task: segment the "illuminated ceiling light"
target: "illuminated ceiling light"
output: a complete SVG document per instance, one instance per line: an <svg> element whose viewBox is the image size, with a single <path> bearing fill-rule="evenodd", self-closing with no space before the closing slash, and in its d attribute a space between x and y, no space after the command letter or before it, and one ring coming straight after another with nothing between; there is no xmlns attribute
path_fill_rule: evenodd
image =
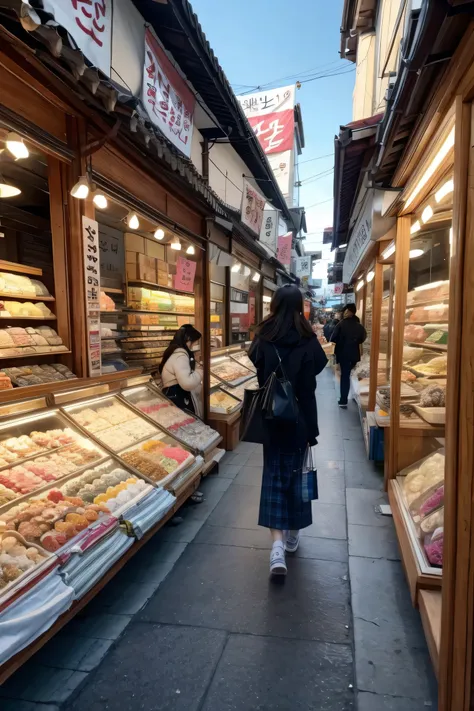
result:
<svg viewBox="0 0 474 711"><path fill-rule="evenodd" d="M410 229L410 233L413 234L414 234L420 230L421 229L421 225L419 220L418 220L414 223L413 223Z"/></svg>
<svg viewBox="0 0 474 711"><path fill-rule="evenodd" d="M425 223L429 221L433 216L433 211L432 207L429 205L423 210L421 218L423 223Z"/></svg>
<svg viewBox="0 0 474 711"><path fill-rule="evenodd" d="M367 283L370 283L374 278L375 274L376 273L372 270L368 272L367 277Z"/></svg>
<svg viewBox="0 0 474 711"><path fill-rule="evenodd" d="M252 279L253 282L258 283L260 280L261 276L258 272L254 272Z"/></svg>
<svg viewBox="0 0 474 711"><path fill-rule="evenodd" d="M171 249L178 251L182 250L181 249L181 243L178 237L176 235L171 242L170 245Z"/></svg>
<svg viewBox="0 0 474 711"><path fill-rule="evenodd" d="M437 203L441 202L444 198L454 190L454 184L453 179L449 179L435 194L435 199Z"/></svg>
<svg viewBox="0 0 474 711"><path fill-rule="evenodd" d="M77 199L86 199L89 194L90 188L88 178L82 175L71 190L71 196Z"/></svg>
<svg viewBox="0 0 474 711"><path fill-rule="evenodd" d="M161 240L165 237L165 233L163 229L162 228L158 228L154 233L154 235L155 239L160 240Z"/></svg>
<svg viewBox="0 0 474 711"><path fill-rule="evenodd" d="M437 169L454 145L455 135L455 129L454 126L438 152L405 202L405 209L410 205L432 177Z"/></svg>
<svg viewBox="0 0 474 711"><path fill-rule="evenodd" d="M361 290L364 285L364 280L362 280L357 284L356 289L357 292Z"/></svg>
<svg viewBox="0 0 474 711"><path fill-rule="evenodd" d="M186 254L193 255L195 254L195 247L192 245L190 245L186 250Z"/></svg>
<svg viewBox="0 0 474 711"><path fill-rule="evenodd" d="M248 266L244 266L243 276L246 277L250 276L251 272L251 270Z"/></svg>
<svg viewBox="0 0 474 711"><path fill-rule="evenodd" d="M98 190L94 192L93 201L94 205L98 208L102 210L106 210L108 206L108 202L106 197L103 193Z"/></svg>
<svg viewBox="0 0 474 711"><path fill-rule="evenodd" d="M419 248L415 248L415 249L410 250L409 254L409 258L412 259L417 258L423 255L424 254L424 250Z"/></svg>
<svg viewBox="0 0 474 711"><path fill-rule="evenodd" d="M6 183L0 182L0 198L8 198L17 196L22 193L20 189L10 184Z"/></svg>
<svg viewBox="0 0 474 711"><path fill-rule="evenodd" d="M396 246L394 241L392 241L389 245L382 253L382 258L387 259L394 254L396 250Z"/></svg>
<svg viewBox="0 0 474 711"><path fill-rule="evenodd" d="M271 301L271 297L266 295L263 295L262 300L263 298L263 302L268 303L272 302Z"/></svg>
<svg viewBox="0 0 474 711"><path fill-rule="evenodd" d="M241 263L237 262L232 266L231 271L234 273L240 272L239 271L241 267Z"/></svg>
<svg viewBox="0 0 474 711"><path fill-rule="evenodd" d="M341 250L347 247L347 243L344 244L338 246L339 251L340 250Z"/></svg>
<svg viewBox="0 0 474 711"><path fill-rule="evenodd" d="M134 230L138 229L140 224L139 221L137 214L132 212L129 212L126 219L127 224L130 229L134 229Z"/></svg>
<svg viewBox="0 0 474 711"><path fill-rule="evenodd" d="M436 282L428 283L414 288L415 291L421 291L433 288L435 288L444 284L448 282L445 281L438 281Z"/></svg>
<svg viewBox="0 0 474 711"><path fill-rule="evenodd" d="M29 151L27 147L24 142L23 138L18 134L14 132L9 132L6 139L5 143L6 147L11 154L17 159L25 159L29 157Z"/></svg>

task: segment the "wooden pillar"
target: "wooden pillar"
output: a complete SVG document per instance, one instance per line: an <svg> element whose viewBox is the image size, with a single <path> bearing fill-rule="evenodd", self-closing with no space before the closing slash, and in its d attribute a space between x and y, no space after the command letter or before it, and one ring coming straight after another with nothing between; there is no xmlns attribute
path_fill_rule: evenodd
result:
<svg viewBox="0 0 474 711"><path fill-rule="evenodd" d="M372 412L375 408L375 402L378 380L378 366L380 343L381 310L382 302L383 278L383 264L377 259L375 266L375 273L373 285L372 300L372 328L371 341L370 364L370 377L368 411Z"/></svg>
<svg viewBox="0 0 474 711"><path fill-rule="evenodd" d="M474 135L472 129L472 105L456 98L456 131L455 138L453 216L450 273L448 372L447 382L446 429L445 514L441 638L439 665L439 711L468 711L474 702L472 687L473 678L474 594L474 513L473 509L474 483L474 242Z"/></svg>
<svg viewBox="0 0 474 711"><path fill-rule="evenodd" d="M393 335L392 350L390 388L390 429L388 455L385 460L385 485L388 486L388 479L394 478L398 471L398 455L400 423L399 408L400 410L401 375L403 359L404 330L406 315L406 306L408 286L408 277L411 217L407 216L397 218L397 228L395 262L395 303L392 330Z"/></svg>

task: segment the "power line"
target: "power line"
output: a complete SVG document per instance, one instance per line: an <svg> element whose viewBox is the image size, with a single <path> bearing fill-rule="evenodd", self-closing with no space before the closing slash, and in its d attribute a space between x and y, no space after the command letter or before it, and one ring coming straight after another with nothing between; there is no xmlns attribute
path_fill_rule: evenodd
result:
<svg viewBox="0 0 474 711"><path fill-rule="evenodd" d="M305 206L305 210L327 203L333 200L333 197L332 197L328 199L314 204L309 206Z"/></svg>
<svg viewBox="0 0 474 711"><path fill-rule="evenodd" d="M307 75L317 71L320 71L332 65L340 62L342 60L339 59L320 65L314 68L305 70L289 75L272 80L264 84L256 85L252 86L238 83L233 83L232 86L244 87L249 89L253 91L259 91L269 87L273 84L284 81L293 79L297 80L298 77Z"/></svg>
<svg viewBox="0 0 474 711"><path fill-rule="evenodd" d="M309 159L299 162L299 165L301 165L305 163L311 162L323 159L327 157L333 157L334 155L334 153L332 151L331 153L320 156L314 157L316 158Z"/></svg>
<svg viewBox="0 0 474 711"><path fill-rule="evenodd" d="M352 68L347 71L343 71L331 74L324 74L307 79L305 79L299 83L303 84L311 82L319 79L338 76L355 72L355 68Z"/></svg>
<svg viewBox="0 0 474 711"><path fill-rule="evenodd" d="M314 182L319 179L329 176L335 170L332 168L329 169L321 172L300 181L301 183L306 184L304 183Z"/></svg>
<svg viewBox="0 0 474 711"><path fill-rule="evenodd" d="M339 75L352 73L355 71L355 67L347 68L339 72L335 66L333 69L326 72L317 71L316 76L307 78L302 74L295 75L294 80L302 84L328 77L339 76ZM245 91L242 95L248 94L257 91L261 91L265 89L273 88L270 84L280 82L285 79L280 79L276 80L267 85L263 85L256 86L251 90ZM297 79L302 76L301 80Z"/></svg>

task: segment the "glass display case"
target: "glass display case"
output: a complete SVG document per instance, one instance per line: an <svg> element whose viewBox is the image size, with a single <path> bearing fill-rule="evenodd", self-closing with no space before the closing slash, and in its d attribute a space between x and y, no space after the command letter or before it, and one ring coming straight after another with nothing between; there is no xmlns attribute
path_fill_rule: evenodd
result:
<svg viewBox="0 0 474 711"><path fill-rule="evenodd" d="M218 433L192 414L178 408L153 386L143 386L125 389L120 393L124 399L147 417L153 420L184 444L204 454L215 448L221 439Z"/></svg>
<svg viewBox="0 0 474 711"><path fill-rule="evenodd" d="M258 379L255 377L238 386L234 388L226 385L222 385L221 389L229 393L235 398L239 399L240 401L244 401L244 396L245 390L255 390L259 387L258 383Z"/></svg>
<svg viewBox="0 0 474 711"><path fill-rule="evenodd" d="M217 388L210 393L210 409L211 413L225 415L231 415L241 408L242 400L236 397L227 390Z"/></svg>
<svg viewBox="0 0 474 711"><path fill-rule="evenodd" d="M116 396L109 395L63 407L64 411L75 423L109 449L115 453L127 447L137 443L159 433L158 429L125 404Z"/></svg>
<svg viewBox="0 0 474 711"><path fill-rule="evenodd" d="M245 351L239 351L241 352L231 354L231 358L241 365L249 370L254 373L256 373L256 369L254 365L250 359Z"/></svg>
<svg viewBox="0 0 474 711"><path fill-rule="evenodd" d="M226 330L225 313L226 309L225 300L225 286L211 281L210 286L210 326L211 350L217 348L222 348L225 344L225 336Z"/></svg>
<svg viewBox="0 0 474 711"><path fill-rule="evenodd" d="M237 386L255 376L255 369L250 370L229 355L212 357L210 365L211 374L220 381L232 386Z"/></svg>
<svg viewBox="0 0 474 711"><path fill-rule="evenodd" d="M0 508L23 499L34 492L39 492L73 474L77 474L85 468L101 461L107 457L107 453L80 433L58 410L47 410L41 413L12 419L0 426Z"/></svg>
<svg viewBox="0 0 474 711"><path fill-rule="evenodd" d="M119 458L139 474L156 483L166 487L177 475L195 462L195 457L172 437L164 432L159 433L135 446L127 448L119 453Z"/></svg>

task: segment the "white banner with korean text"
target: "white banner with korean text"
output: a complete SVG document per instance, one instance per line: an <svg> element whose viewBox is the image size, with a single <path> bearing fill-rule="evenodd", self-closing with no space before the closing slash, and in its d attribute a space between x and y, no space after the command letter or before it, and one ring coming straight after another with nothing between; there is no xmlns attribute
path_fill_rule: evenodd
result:
<svg viewBox="0 0 474 711"><path fill-rule="evenodd" d="M195 104L195 98L185 81L178 73L149 29L145 35L145 61L142 94L142 100L151 121L180 151L190 158L193 132L193 120Z"/></svg>
<svg viewBox="0 0 474 711"><path fill-rule="evenodd" d="M84 265L84 273L86 300L86 308L88 339L87 343L89 366L89 377L95 377L101 375L101 340L100 317L100 264L99 227L97 222L83 215L82 222Z"/></svg>
<svg viewBox="0 0 474 711"><path fill-rule="evenodd" d="M87 59L91 64L109 77L111 73L112 15L112 0L43 0L44 11L53 15L55 22L67 31Z"/></svg>
<svg viewBox="0 0 474 711"><path fill-rule="evenodd" d="M265 204L265 199L258 190L251 185L245 178L243 181L243 188L241 208L241 222L258 235L260 235L263 220Z"/></svg>

